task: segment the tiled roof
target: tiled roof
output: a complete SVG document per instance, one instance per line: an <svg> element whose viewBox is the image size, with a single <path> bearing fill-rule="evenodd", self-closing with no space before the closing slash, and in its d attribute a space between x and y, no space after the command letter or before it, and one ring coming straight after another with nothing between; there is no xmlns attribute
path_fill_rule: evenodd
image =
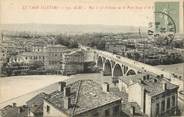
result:
<svg viewBox="0 0 184 117"><path fill-rule="evenodd" d="M128 85L130 85L134 83L136 83L140 81L144 75L145 74L135 74L137 75L133 75L125 76L121 77L122 82L123 82Z"/></svg>
<svg viewBox="0 0 184 117"><path fill-rule="evenodd" d="M71 106L70 108L66 110L63 105L64 101L63 98L64 100L63 92L61 92L57 91L50 94L50 98L46 99L46 101L53 105L56 108L69 114L70 115L72 114L77 115L90 110L100 107L105 105L116 101L120 101L121 99L120 97L115 95L112 93L106 93L102 91L101 85L91 80L80 80L82 81L77 81L73 83L66 86L71 88L71 93L69 97L70 97L71 101ZM78 90L79 84L80 86L79 93L77 103L78 104L74 105L75 103L77 88ZM73 112L73 108L75 108L74 114Z"/></svg>
<svg viewBox="0 0 184 117"><path fill-rule="evenodd" d="M66 51L69 53L63 53L66 55L70 55L82 53L82 54L84 53L80 50L82 49L74 49L71 51Z"/></svg>
<svg viewBox="0 0 184 117"><path fill-rule="evenodd" d="M163 87L163 82L161 81L159 81L155 83L152 81L145 81L144 84L140 84L144 86L149 95L154 96L162 93L165 92L165 88L164 90ZM179 86L173 84L167 81L165 81L166 85L167 85L167 89L166 90L169 90L179 88Z"/></svg>
<svg viewBox="0 0 184 117"><path fill-rule="evenodd" d="M40 104L40 101L43 101L40 99L48 98L48 94L47 94L43 92L41 93L40 93L26 102L28 106L34 104Z"/></svg>
<svg viewBox="0 0 184 117"><path fill-rule="evenodd" d="M148 74L139 74L137 75L131 75L126 77L126 76L121 78L122 82L123 82L128 85L132 85L133 84L138 83L145 88L148 93L148 94L152 96L157 95L166 91L163 88L163 83L166 83L167 87L167 91L168 90L174 89L179 87L178 86L173 84L166 80L161 78L157 78L156 76L151 75L150 74L148 79L146 79L142 78Z"/></svg>
<svg viewBox="0 0 184 117"><path fill-rule="evenodd" d="M0 110L0 117L26 117L28 114L28 108L24 106L19 107L15 106L14 106L9 105L1 109Z"/></svg>
<svg viewBox="0 0 184 117"><path fill-rule="evenodd" d="M120 91L118 87L111 87L110 89L110 93L111 92L115 95L121 97L122 101L122 103L127 103L128 101L128 93L121 91Z"/></svg>
<svg viewBox="0 0 184 117"><path fill-rule="evenodd" d="M59 47L64 48L68 48L66 46L59 44L55 45L47 45L47 47L50 47L53 48L51 47L55 48L53 47L61 48Z"/></svg>
<svg viewBox="0 0 184 117"><path fill-rule="evenodd" d="M37 95L31 99L26 102L26 103L30 109L32 111L30 112L37 113L42 113L43 111L43 99L49 98L48 97L48 95L44 93L41 93Z"/></svg>

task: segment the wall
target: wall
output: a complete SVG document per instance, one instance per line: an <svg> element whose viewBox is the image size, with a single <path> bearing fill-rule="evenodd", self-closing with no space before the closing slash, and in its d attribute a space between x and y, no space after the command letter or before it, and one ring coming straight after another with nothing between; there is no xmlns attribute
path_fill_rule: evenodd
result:
<svg viewBox="0 0 184 117"><path fill-rule="evenodd" d="M62 112L55 108L50 104L44 100L43 113L43 117L70 117L68 116ZM50 106L50 112L48 113L46 109L47 105Z"/></svg>
<svg viewBox="0 0 184 117"><path fill-rule="evenodd" d="M95 53L92 51L84 51L84 62L95 62L96 58L95 57Z"/></svg>
<svg viewBox="0 0 184 117"><path fill-rule="evenodd" d="M70 63L72 64L62 64L62 69L64 74L72 74L79 73L84 71L84 64L83 63L79 64L74 64Z"/></svg>
<svg viewBox="0 0 184 117"><path fill-rule="evenodd" d="M145 110L145 114L146 114L150 117L151 117L151 112L152 106L151 99L151 95L150 97L147 93L146 95L146 99L145 102L146 100L145 105L146 105Z"/></svg>
<svg viewBox="0 0 184 117"><path fill-rule="evenodd" d="M78 115L75 117L94 117L94 115L97 111L98 112L98 116L95 117L106 117L108 116L105 116L105 110L109 109L110 115L108 117L120 117L120 113L119 113L115 116L113 113L113 109L115 106L119 106L119 110L121 110L121 101L116 101L116 102L109 104L106 105L95 109L87 112L83 114Z"/></svg>
<svg viewBox="0 0 184 117"><path fill-rule="evenodd" d="M172 93L167 96L163 97L162 95L159 95L158 94L157 99L155 99L156 97L153 99L151 100L153 100L152 103L151 109L151 113L150 117L155 117L156 115L156 104L159 103L159 115L162 116L170 113L169 112L169 111L173 113L171 114L175 114L172 112L174 112L177 106L177 94L176 93ZM162 111L161 108L161 104L164 99L165 101L165 111ZM172 104L172 96L175 96L175 104L173 107ZM170 98L170 108L167 108L167 99ZM161 115L162 114L164 115Z"/></svg>
<svg viewBox="0 0 184 117"><path fill-rule="evenodd" d="M119 79L118 87L120 91L126 91L124 92L128 93L128 87L129 89L128 85L121 80Z"/></svg>
<svg viewBox="0 0 184 117"><path fill-rule="evenodd" d="M138 104L139 105L140 105L142 109L143 105L143 101L142 88L137 82L136 84L129 86L128 91L128 101L131 102L137 102Z"/></svg>

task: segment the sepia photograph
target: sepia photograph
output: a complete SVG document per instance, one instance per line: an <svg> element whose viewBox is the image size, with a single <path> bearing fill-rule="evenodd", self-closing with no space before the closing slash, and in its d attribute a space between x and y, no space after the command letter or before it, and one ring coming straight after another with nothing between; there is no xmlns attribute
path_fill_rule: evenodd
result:
<svg viewBox="0 0 184 117"><path fill-rule="evenodd" d="M184 117L184 0L0 0L0 117Z"/></svg>

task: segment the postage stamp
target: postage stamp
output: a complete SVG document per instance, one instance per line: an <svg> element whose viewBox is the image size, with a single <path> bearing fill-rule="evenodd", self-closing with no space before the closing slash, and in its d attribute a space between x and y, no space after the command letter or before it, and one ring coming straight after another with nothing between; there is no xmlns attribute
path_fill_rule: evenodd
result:
<svg viewBox="0 0 184 117"><path fill-rule="evenodd" d="M179 16L179 2L155 2L155 12L160 12L160 13L156 13L155 16L155 22L161 23L160 24L160 28L166 28L166 32L167 31L171 30L169 28L169 26L173 25L173 23L175 23L176 27L176 32L179 32L179 19L180 21ZM168 16L161 14L162 13L164 13L168 15ZM171 19L172 17L172 20L175 22L172 22ZM156 29L158 30L157 26Z"/></svg>

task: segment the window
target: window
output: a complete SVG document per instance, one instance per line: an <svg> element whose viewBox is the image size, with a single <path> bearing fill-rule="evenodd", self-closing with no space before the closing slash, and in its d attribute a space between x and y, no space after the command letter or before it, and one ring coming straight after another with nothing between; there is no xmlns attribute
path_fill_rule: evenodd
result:
<svg viewBox="0 0 184 117"><path fill-rule="evenodd" d="M171 108L170 107L170 98L168 98L167 101L167 109Z"/></svg>
<svg viewBox="0 0 184 117"><path fill-rule="evenodd" d="M50 111L50 106L47 105L46 110L48 114Z"/></svg>
<svg viewBox="0 0 184 117"><path fill-rule="evenodd" d="M110 110L108 109L106 110L105 111L105 116L110 116Z"/></svg>
<svg viewBox="0 0 184 117"><path fill-rule="evenodd" d="M165 101L162 101L161 105L161 109L164 113L165 109Z"/></svg>
<svg viewBox="0 0 184 117"><path fill-rule="evenodd" d="M175 96L172 96L172 106L175 106Z"/></svg>
<svg viewBox="0 0 184 117"><path fill-rule="evenodd" d="M160 114L159 113L159 103L157 103L156 106L156 115Z"/></svg>

